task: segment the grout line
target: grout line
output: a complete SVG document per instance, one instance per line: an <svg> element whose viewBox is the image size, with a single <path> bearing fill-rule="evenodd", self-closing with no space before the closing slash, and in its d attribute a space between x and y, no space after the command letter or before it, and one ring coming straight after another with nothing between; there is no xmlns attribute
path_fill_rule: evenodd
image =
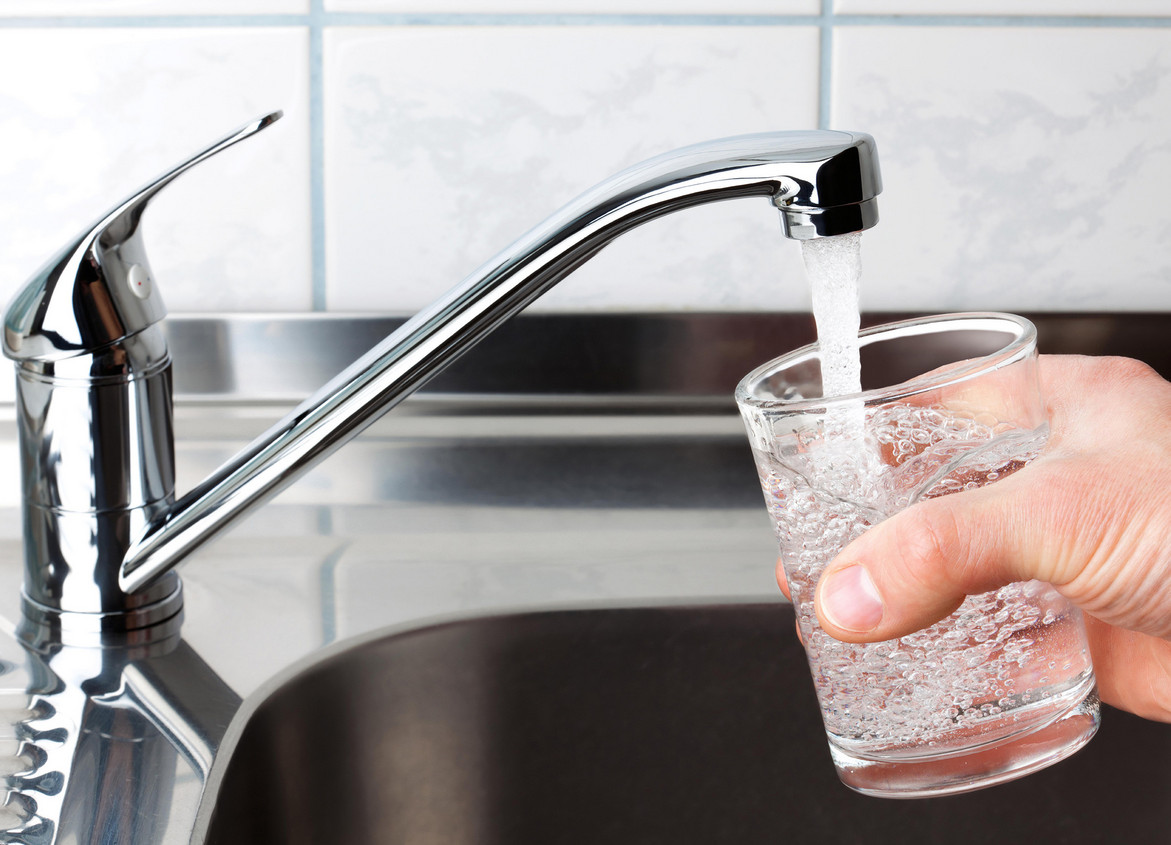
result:
<svg viewBox="0 0 1171 845"><path fill-rule="evenodd" d="M835 21L833 9L833 0L822 0L822 11L819 38L818 129L829 129L832 121L832 75L833 53L833 32Z"/></svg>
<svg viewBox="0 0 1171 845"><path fill-rule="evenodd" d="M1171 27L1171 16L1089 16L1067 15L835 15L834 25L851 26L958 27L1058 28L1162 28Z"/></svg>
<svg viewBox="0 0 1171 845"><path fill-rule="evenodd" d="M319 575L320 579L319 584L321 592L321 627L322 645L328 645L336 641L338 637L337 569L350 544L344 541L339 547L329 554L323 562Z"/></svg>
<svg viewBox="0 0 1171 845"><path fill-rule="evenodd" d="M325 12L315 0L310 14L258 14L83 16L76 15L0 17L0 27L133 27L154 28L209 27L338 26L525 26L570 25L600 26L613 25L650 26L675 25L695 26L792 25L809 25L818 23L817 15L649 14L572 14L376 13L351 13Z"/></svg>
<svg viewBox="0 0 1171 845"><path fill-rule="evenodd" d="M334 536L334 529L333 510L331 506L324 505L317 508L317 516L316 525L317 533L321 536Z"/></svg>
<svg viewBox="0 0 1171 845"><path fill-rule="evenodd" d="M336 568L348 545L344 543L325 557L319 572L320 603L320 620L322 628L322 645L328 645L337 639ZM319 536L330 537L334 536L333 511L331 506L325 505L317 508L317 532Z"/></svg>
<svg viewBox="0 0 1171 845"><path fill-rule="evenodd" d="M820 15L641 14L555 14L365 13L324 12L321 0L313 0L311 14L251 14L103 16L30 16L0 17L0 28L176 28L199 27L273 27L306 26L312 28L359 26L537 26L560 25L604 26L849 26L962 27L1070 27L1093 28L1143 27L1171 28L1171 16L993 15L900 15L896 14L846 15L833 13L830 0L825 1Z"/></svg>
<svg viewBox="0 0 1171 845"><path fill-rule="evenodd" d="M325 105L323 55L324 51L324 21L323 0L312 0L309 28L309 103L310 207L311 227L310 238L311 260L311 311L322 312L327 309L326 245L325 159Z"/></svg>
<svg viewBox="0 0 1171 845"><path fill-rule="evenodd" d="M385 26L389 25L418 26L548 26L744 26L748 25L775 26L803 26L816 25L819 19L817 15L726 14L642 14L620 13L526 13L522 14L422 13L411 14L371 13L329 13L327 24L341 26Z"/></svg>
<svg viewBox="0 0 1171 845"><path fill-rule="evenodd" d="M177 28L200 27L274 27L307 26L310 21L309 16L293 14L249 15L197 15L81 16L73 15L0 17L0 28Z"/></svg>

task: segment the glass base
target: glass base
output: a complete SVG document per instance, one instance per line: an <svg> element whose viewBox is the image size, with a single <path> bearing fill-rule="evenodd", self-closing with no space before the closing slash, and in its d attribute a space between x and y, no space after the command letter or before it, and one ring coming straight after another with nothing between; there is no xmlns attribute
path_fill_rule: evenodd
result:
<svg viewBox="0 0 1171 845"><path fill-rule="evenodd" d="M943 796L978 790L1013 780L1042 769L1070 756L1087 743L1097 731L1100 719L1100 705L1095 686L1089 693L1063 713L1039 726L955 752L878 758L856 756L830 741L831 755L843 783L853 790L871 796L891 798L918 798Z"/></svg>

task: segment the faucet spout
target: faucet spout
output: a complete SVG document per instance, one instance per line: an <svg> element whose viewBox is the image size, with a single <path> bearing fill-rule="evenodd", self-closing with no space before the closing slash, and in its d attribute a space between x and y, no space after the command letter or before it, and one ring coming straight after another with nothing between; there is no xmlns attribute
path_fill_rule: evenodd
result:
<svg viewBox="0 0 1171 845"><path fill-rule="evenodd" d="M854 132L802 131L732 137L674 151L630 168L597 185L510 246L371 350L176 504L128 552L120 577L122 588L132 593L159 577L224 527L273 495L434 376L509 317L524 308L618 236L644 222L690 206L744 197L765 196L779 209L786 237L807 239L864 230L877 224L876 197L882 188L873 138Z"/></svg>
<svg viewBox="0 0 1171 845"><path fill-rule="evenodd" d="M103 589L91 612L107 614L120 604L137 609L155 592L177 595L177 587L162 588L175 564L318 463L624 232L652 219L699 204L748 197L765 197L779 210L785 235L800 240L870 229L877 221L876 200L881 184L874 140L861 132L799 131L733 137L684 148L631 167L589 190L504 250L354 363L178 501L156 501L101 536L108 546L122 542L121 550L106 548L90 566L110 567L113 571L92 580L107 585L116 578L116 596ZM74 571L85 562L44 563L76 544L62 542L43 529L27 571ZM77 610L93 591L88 580L55 610ZM56 593L25 586L37 610L53 609ZM153 345L154 338L130 338L149 352L152 364L170 359ZM25 462L43 460L53 450L25 444Z"/></svg>

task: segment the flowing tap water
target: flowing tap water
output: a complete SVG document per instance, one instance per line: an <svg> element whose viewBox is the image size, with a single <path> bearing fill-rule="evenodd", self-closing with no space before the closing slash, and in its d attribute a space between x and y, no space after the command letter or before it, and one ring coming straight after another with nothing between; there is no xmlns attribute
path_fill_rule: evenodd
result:
<svg viewBox="0 0 1171 845"><path fill-rule="evenodd" d="M803 258L812 291L812 303L820 352L823 398L829 398L861 394L860 325L859 286L861 274L861 232L802 241ZM875 449L866 439L865 404L859 398L828 406L822 431L825 442L834 446L826 449L820 473L855 475L861 480L881 472L881 462Z"/></svg>
<svg viewBox="0 0 1171 845"><path fill-rule="evenodd" d="M822 364L823 396L828 398L861 392L861 373L859 347L860 312L859 305L859 282L861 274L860 232L802 241L803 258L813 293L812 301Z"/></svg>
<svg viewBox="0 0 1171 845"><path fill-rule="evenodd" d="M1021 429L1015 421L941 403L894 399L867 405L859 397L827 402L824 415L808 415L806 429L792 422L785 448L754 449L762 487L776 530L787 579L838 772L859 772L897 760L928 760L968 753L975 744L1014 741L1061 719L1088 696L1095 680L1079 613L1049 585L1029 581L968 598L955 613L928 628L896 640L858 645L837 640L822 631L814 606L815 587L826 567L847 544L877 523L923 499L979 488L1020 469L1042 450L1049 428ZM805 241L802 250L811 285L821 362L823 399L861 394L859 325L860 233ZM894 774L889 785L864 784L860 775L842 776L853 787L882 794L913 791Z"/></svg>

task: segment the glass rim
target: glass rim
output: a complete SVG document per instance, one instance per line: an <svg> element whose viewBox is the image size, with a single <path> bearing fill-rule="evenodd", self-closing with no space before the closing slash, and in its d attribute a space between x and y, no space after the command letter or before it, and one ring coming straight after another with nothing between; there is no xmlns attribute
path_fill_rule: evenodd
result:
<svg viewBox="0 0 1171 845"><path fill-rule="evenodd" d="M815 341L764 363L746 374L736 387L735 398L738 405L763 410L798 412L861 400L865 404L890 401L913 396L966 381L977 375L992 371L1023 358L1036 346L1036 327L1026 318L1006 312L959 312L914 318L870 327L859 332L860 344L865 346L881 341L886 336L897 332L904 338L956 330L1011 332L1014 338L997 351L968 360L966 365L947 370L933 377L929 372L888 386L830 397L785 399L757 397L753 392L765 379L779 371L815 358L820 360L820 344Z"/></svg>

